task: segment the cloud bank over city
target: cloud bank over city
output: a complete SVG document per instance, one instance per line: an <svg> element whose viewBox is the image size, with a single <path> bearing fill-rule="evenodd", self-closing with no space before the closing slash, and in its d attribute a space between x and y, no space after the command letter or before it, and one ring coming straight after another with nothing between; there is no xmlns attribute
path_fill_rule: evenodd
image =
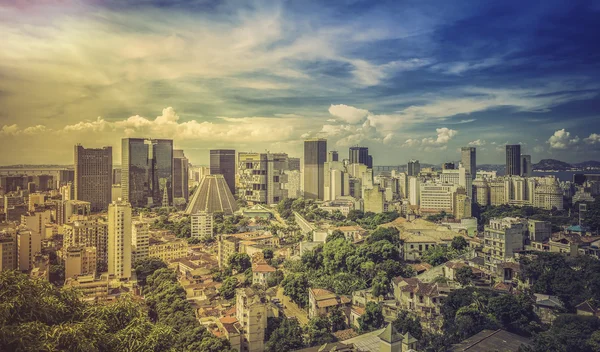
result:
<svg viewBox="0 0 600 352"><path fill-rule="evenodd" d="M304 137L327 137L329 150L338 149L344 157L348 145L368 145L378 165L398 165L414 157L432 163L458 159L458 146L477 146L479 163L500 163L504 161L503 143L521 143L534 160L553 158L574 161L600 159L600 51L594 35L600 31L600 7L593 1L530 3L525 2L417 1L297 1L154 1L64 0L39 2L23 1L0 5L0 30L3 34L3 49L0 53L0 145L20 153L2 153L0 164L27 163L71 163L73 144L80 143L87 147L114 145L117 155L122 137L173 138L195 164L207 163L210 148L234 148L241 151L283 151L301 157Z"/></svg>

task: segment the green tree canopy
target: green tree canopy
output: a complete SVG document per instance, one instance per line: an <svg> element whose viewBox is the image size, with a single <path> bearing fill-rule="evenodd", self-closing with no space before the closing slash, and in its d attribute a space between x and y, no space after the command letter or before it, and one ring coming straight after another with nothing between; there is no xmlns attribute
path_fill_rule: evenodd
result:
<svg viewBox="0 0 600 352"><path fill-rule="evenodd" d="M270 337L265 346L266 351L273 352L287 352L302 348L304 346L302 329L296 319L283 319L277 328L270 335Z"/></svg>
<svg viewBox="0 0 600 352"><path fill-rule="evenodd" d="M380 328L384 325L385 321L382 313L382 309L380 305L374 302L368 302L365 308L365 312L362 316L358 318L359 326L361 332L366 332L375 330Z"/></svg>

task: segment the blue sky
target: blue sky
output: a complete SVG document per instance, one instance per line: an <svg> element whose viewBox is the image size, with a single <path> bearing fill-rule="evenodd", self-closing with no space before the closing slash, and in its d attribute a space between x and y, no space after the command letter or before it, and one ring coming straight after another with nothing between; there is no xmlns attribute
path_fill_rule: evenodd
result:
<svg viewBox="0 0 600 352"><path fill-rule="evenodd" d="M478 146L478 163L503 163L505 143L522 143L524 152L532 154L532 159L555 158L567 161L600 160L600 48L596 37L600 30L600 1L277 1L119 1L21 0L0 6L0 30L4 42L0 58L0 147L22 152L0 154L0 164L56 162L72 163L72 146L79 142L87 146L114 145L116 160L120 159L119 139L131 135L173 139L195 164L207 163L210 148L234 148L240 151L282 151L300 157L304 137L327 137L329 149L346 153L349 145L368 145L378 165L404 164L411 157L433 163L459 159L457 149L467 145Z"/></svg>

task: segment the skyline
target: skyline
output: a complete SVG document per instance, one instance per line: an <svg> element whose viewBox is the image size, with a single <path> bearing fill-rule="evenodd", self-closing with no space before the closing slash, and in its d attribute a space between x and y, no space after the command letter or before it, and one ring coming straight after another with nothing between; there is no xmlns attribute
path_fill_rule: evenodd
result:
<svg viewBox="0 0 600 352"><path fill-rule="evenodd" d="M476 146L478 163L504 164L504 145L523 143L523 154L531 154L534 162L547 157L572 162L600 159L600 83L599 53L594 36L600 29L600 5L592 1L566 2L479 4L464 2L376 2L340 1L324 5L317 2L247 2L175 1L79 1L57 0L38 5L25 1L0 5L0 29L4 34L5 51L0 52L0 147L21 152L1 154L0 164L71 164L73 145L80 143L87 148L115 146L114 160L120 160L121 137L171 138L194 164L208 164L210 149L283 152L302 157L303 139L310 137L328 138L328 150L339 150L343 159L350 145L367 146L377 165L398 165L412 158L435 164L459 159L461 146Z"/></svg>

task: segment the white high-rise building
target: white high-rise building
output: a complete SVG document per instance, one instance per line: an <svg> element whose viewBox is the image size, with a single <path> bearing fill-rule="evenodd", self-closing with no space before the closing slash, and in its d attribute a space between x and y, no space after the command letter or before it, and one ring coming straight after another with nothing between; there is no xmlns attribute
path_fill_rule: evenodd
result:
<svg viewBox="0 0 600 352"><path fill-rule="evenodd" d="M324 201L330 201L335 200L339 197L349 195L349 183L350 175L347 171L342 161L329 161L324 164Z"/></svg>
<svg viewBox="0 0 600 352"><path fill-rule="evenodd" d="M410 204L414 206L419 206L420 204L420 182L421 182L419 177L411 176L409 176L409 193L408 191L409 200Z"/></svg>
<svg viewBox="0 0 600 352"><path fill-rule="evenodd" d="M136 255L132 258L132 262L142 259L148 258L149 236L149 224L141 221L137 221L133 223L132 230L132 250Z"/></svg>
<svg viewBox="0 0 600 352"><path fill-rule="evenodd" d="M213 215L210 213L202 211L191 215L191 238L208 238L213 236Z"/></svg>
<svg viewBox="0 0 600 352"><path fill-rule="evenodd" d="M132 259L132 231L131 206L128 202L120 201L110 203L108 213L108 273L114 275L119 279L127 279L131 278Z"/></svg>

